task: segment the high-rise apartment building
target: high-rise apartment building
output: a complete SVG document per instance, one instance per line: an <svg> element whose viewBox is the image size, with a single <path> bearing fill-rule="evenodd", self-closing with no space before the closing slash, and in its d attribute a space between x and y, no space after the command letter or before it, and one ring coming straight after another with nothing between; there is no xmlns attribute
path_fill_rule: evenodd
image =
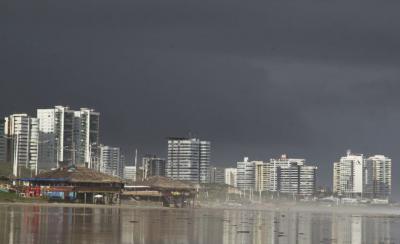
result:
<svg viewBox="0 0 400 244"><path fill-rule="evenodd" d="M70 165L75 163L74 161L77 150L77 145L74 144L73 130L74 122L74 111L69 109L69 107L59 106L55 106L54 108L46 109L37 109L37 117L39 120L39 135L41 143L39 153L40 163L39 167L42 169L48 169L58 167L60 162L65 165Z"/></svg>
<svg viewBox="0 0 400 244"><path fill-rule="evenodd" d="M306 165L301 165L303 166L299 166L299 188L297 194L301 196L311 196L315 194L316 188L317 168L316 166Z"/></svg>
<svg viewBox="0 0 400 244"><path fill-rule="evenodd" d="M7 140L7 161L12 163L13 167L13 176L19 176L22 168L30 169L32 172L37 173L38 167L38 158L39 136L39 120L36 118L32 118L25 114L14 114L5 118L5 135L8 139Z"/></svg>
<svg viewBox="0 0 400 244"><path fill-rule="evenodd" d="M392 180L391 173L391 165L392 167L391 159L383 155L376 155L370 157L365 160L365 195L372 198L386 198L390 197L391 193Z"/></svg>
<svg viewBox="0 0 400 244"><path fill-rule="evenodd" d="M261 161L257 161L255 164L255 191L259 191L260 192L265 191L267 190L268 176L268 171L267 164Z"/></svg>
<svg viewBox="0 0 400 244"><path fill-rule="evenodd" d="M124 168L126 164L126 159L124 154L120 153L119 171L118 173L119 177L123 178L124 172Z"/></svg>
<svg viewBox="0 0 400 244"><path fill-rule="evenodd" d="M153 158L148 161L148 165L147 172L148 176L166 176L166 161L164 158L160 158L157 157Z"/></svg>
<svg viewBox="0 0 400 244"><path fill-rule="evenodd" d="M278 190L278 176L277 171L279 167L289 167L293 164L298 165L304 165L305 163L305 159L300 159L288 158L285 154L280 157L281 158L275 159L270 159L270 160L267 164L267 190L271 192L277 192Z"/></svg>
<svg viewBox="0 0 400 244"><path fill-rule="evenodd" d="M74 140L78 150L76 156L76 163L84 165L88 167L88 168L99 169L100 165L98 156L99 142L99 125L100 113L88 108L81 108L80 111L74 111Z"/></svg>
<svg viewBox="0 0 400 244"><path fill-rule="evenodd" d="M225 184L225 169L220 167L210 167L209 170L209 183L224 184Z"/></svg>
<svg viewBox="0 0 400 244"><path fill-rule="evenodd" d="M361 154L353 154L349 149L346 156L341 157L340 161L334 164L334 183L333 181L334 189L334 193L340 196L353 197L358 196L362 196L365 192L365 180L364 176L365 170L365 157Z"/></svg>
<svg viewBox="0 0 400 244"><path fill-rule="evenodd" d="M333 169L333 193L338 193L340 188L340 162L334 162Z"/></svg>
<svg viewBox="0 0 400 244"><path fill-rule="evenodd" d="M5 120L2 118L0 118L0 163L6 163L6 148L7 142L5 132Z"/></svg>
<svg viewBox="0 0 400 244"><path fill-rule="evenodd" d="M310 196L315 194L316 184L316 177L317 167L305 164L306 159L295 159L287 158L286 155L282 155L280 159L272 159L268 162L266 167L267 171L266 178L267 176L267 190L271 192L278 193L286 194L296 196Z"/></svg>
<svg viewBox="0 0 400 244"><path fill-rule="evenodd" d="M38 173L39 165L38 166L39 160L39 149L40 145L39 130L39 120L36 118L30 118L30 126L29 137L30 135L29 142L29 158L28 169L29 169L36 174Z"/></svg>
<svg viewBox="0 0 400 244"><path fill-rule="evenodd" d="M149 171L148 173L149 166L149 162L151 159L157 157L154 155L148 154L143 157L142 158L142 164L140 168L142 169L142 176L143 180L147 179L149 176Z"/></svg>
<svg viewBox="0 0 400 244"><path fill-rule="evenodd" d="M237 162L237 187L242 190L254 190L255 188L256 179L255 175L256 165L262 163L262 161L249 161L249 157L245 157L243 161L241 162Z"/></svg>
<svg viewBox="0 0 400 244"><path fill-rule="evenodd" d="M342 157L339 162L335 162L334 165L333 192L339 196L346 197L378 198L389 198L391 194L391 186L392 182L391 171L391 159L383 155L377 155L367 158L360 154L353 154L349 149L346 156Z"/></svg>
<svg viewBox="0 0 400 244"><path fill-rule="evenodd" d="M210 159L211 153L211 143L208 141L201 141L199 140L200 143L199 148L199 153L200 151L199 158L199 178L200 178L199 182L202 183L207 183L209 180L209 171L210 163L211 157Z"/></svg>
<svg viewBox="0 0 400 244"><path fill-rule="evenodd" d="M207 183L209 178L210 152L210 141L202 141L196 138L174 138L168 138L168 152L167 167L166 171L168 177L178 180L184 180L199 183Z"/></svg>
<svg viewBox="0 0 400 244"><path fill-rule="evenodd" d="M121 160L120 148L116 147L107 146L101 145L99 148L99 152L100 168L100 172L111 175L116 176L120 176Z"/></svg>
<svg viewBox="0 0 400 244"><path fill-rule="evenodd" d="M225 168L225 184L235 187L237 187L237 168Z"/></svg>

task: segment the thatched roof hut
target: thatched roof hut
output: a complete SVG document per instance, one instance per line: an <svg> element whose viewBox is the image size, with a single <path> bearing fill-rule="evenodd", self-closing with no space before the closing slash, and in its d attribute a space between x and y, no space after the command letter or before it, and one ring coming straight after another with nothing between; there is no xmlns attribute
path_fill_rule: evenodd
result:
<svg viewBox="0 0 400 244"><path fill-rule="evenodd" d="M71 166L67 168L60 168L44 172L39 174L31 179L31 181L42 181L42 182L46 181L50 182L53 181L75 183L119 183L119 184L123 183L122 179L96 171L95 170L82 167Z"/></svg>
<svg viewBox="0 0 400 244"><path fill-rule="evenodd" d="M144 181L139 182L135 182L134 185L148 186L149 188L161 191L169 190L174 191L192 191L197 190L195 186L189 182L187 182L176 180L171 179L166 177L158 176L152 176L154 177L150 177Z"/></svg>

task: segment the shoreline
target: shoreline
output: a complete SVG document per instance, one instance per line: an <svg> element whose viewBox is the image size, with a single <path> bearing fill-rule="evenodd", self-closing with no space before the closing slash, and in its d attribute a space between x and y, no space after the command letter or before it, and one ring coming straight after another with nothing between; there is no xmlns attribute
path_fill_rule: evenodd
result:
<svg viewBox="0 0 400 244"><path fill-rule="evenodd" d="M131 205L127 204L115 205L100 205L76 203L56 203L34 202L0 202L0 207L14 206L29 207L35 206L40 207L65 208L81 208L104 209L113 209L136 210L150 210L154 209L161 210L172 210L185 211L190 210L194 211L209 210L243 211L257 211L280 212L304 212L313 213L350 214L377 215L382 215L400 217L400 207L386 206L345 206L341 205L337 206L315 205L287 204L289 203L277 204L259 204L253 205L253 204L244 206L236 207L217 205L205 205L195 208L172 208L159 206Z"/></svg>

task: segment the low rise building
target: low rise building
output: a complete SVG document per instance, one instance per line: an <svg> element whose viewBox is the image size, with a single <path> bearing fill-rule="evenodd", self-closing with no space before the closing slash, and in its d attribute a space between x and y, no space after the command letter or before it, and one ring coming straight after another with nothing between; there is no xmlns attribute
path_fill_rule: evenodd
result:
<svg viewBox="0 0 400 244"><path fill-rule="evenodd" d="M237 187L237 168L225 168L225 175L224 180L225 178L225 184L235 187Z"/></svg>
<svg viewBox="0 0 400 244"><path fill-rule="evenodd" d="M133 182L137 180L137 166L125 166L124 168L123 177L124 179L129 181L133 181Z"/></svg>

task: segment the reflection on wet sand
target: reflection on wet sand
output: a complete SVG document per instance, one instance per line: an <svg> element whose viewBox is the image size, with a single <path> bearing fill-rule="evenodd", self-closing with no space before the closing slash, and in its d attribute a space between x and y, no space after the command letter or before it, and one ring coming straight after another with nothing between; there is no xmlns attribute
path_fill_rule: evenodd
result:
<svg viewBox="0 0 400 244"><path fill-rule="evenodd" d="M276 211L261 211L194 209L131 209L109 208L87 208L20 206L0 206L0 226L1 230L0 243L98 243L166 243L201 243L205 244L214 243L315 243L400 243L400 221L399 217L384 216L323 213Z"/></svg>

